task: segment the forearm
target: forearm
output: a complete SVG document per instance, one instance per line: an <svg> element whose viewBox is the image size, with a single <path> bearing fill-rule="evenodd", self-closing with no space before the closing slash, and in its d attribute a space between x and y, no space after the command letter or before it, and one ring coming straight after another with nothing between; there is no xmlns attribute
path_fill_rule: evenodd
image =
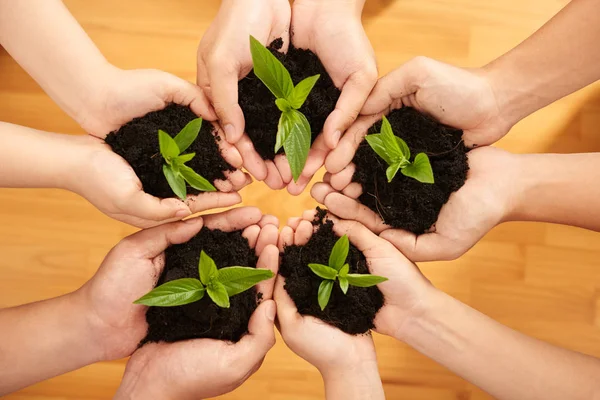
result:
<svg viewBox="0 0 600 400"><path fill-rule="evenodd" d="M600 231L600 172L600 153L584 153L580 154L532 154L518 155L520 176L514 180L517 182L515 200L507 220L532 221L548 222L575 226Z"/></svg>
<svg viewBox="0 0 600 400"><path fill-rule="evenodd" d="M513 124L537 110L595 81L600 79L600 47L597 43L600 39L600 0L573 0L552 19L525 41L484 68L489 77L499 105L501 114Z"/></svg>
<svg viewBox="0 0 600 400"><path fill-rule="evenodd" d="M587 400L600 398L600 361L589 356L553 346L547 343L526 336L500 324L445 294L434 289L422 314L407 319L398 335L398 339L402 340L423 354L433 359L500 400L535 400L539 399L552 400L575 399Z"/></svg>
<svg viewBox="0 0 600 400"><path fill-rule="evenodd" d="M342 371L332 371L322 372L327 400L370 400L385 399L382 383L380 378L376 360L364 362L351 368L345 369Z"/></svg>
<svg viewBox="0 0 600 400"><path fill-rule="evenodd" d="M40 381L71 371L100 360L101 354L91 339L93 332L89 331L86 312L73 294L16 307L0 310L0 381L0 396L20 389Z"/></svg>
<svg viewBox="0 0 600 400"><path fill-rule="evenodd" d="M16 125L0 122L0 174L0 187L17 187L56 188L71 189L76 173L86 161L83 149L87 147L88 138L44 132Z"/></svg>
<svg viewBox="0 0 600 400"><path fill-rule="evenodd" d="M0 0L0 43L11 55L38 83L64 111L81 124L85 119L85 109L92 108L91 103L98 97L97 93L102 89L103 79L113 68L106 60L85 32L60 0Z"/></svg>

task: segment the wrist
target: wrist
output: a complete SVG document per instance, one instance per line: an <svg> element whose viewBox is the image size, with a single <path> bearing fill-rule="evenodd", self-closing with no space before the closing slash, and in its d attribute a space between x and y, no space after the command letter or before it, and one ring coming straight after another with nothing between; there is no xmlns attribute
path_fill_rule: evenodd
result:
<svg viewBox="0 0 600 400"><path fill-rule="evenodd" d="M326 396L327 400L374 399L384 399L382 384L376 359L369 359L350 365L345 368L330 368L321 372L325 388Z"/></svg>
<svg viewBox="0 0 600 400"><path fill-rule="evenodd" d="M83 196L83 188L86 183L89 176L88 170L93 163L94 155L97 151L98 144L94 143L94 139L86 135L64 135L67 142L60 160L61 171L58 175L61 180L57 187Z"/></svg>
<svg viewBox="0 0 600 400"><path fill-rule="evenodd" d="M362 13L366 0L295 0L293 4L295 6L300 6L306 9L312 9L315 13L319 13L331 11L337 15L342 14L345 16L351 16L355 17L360 21Z"/></svg>

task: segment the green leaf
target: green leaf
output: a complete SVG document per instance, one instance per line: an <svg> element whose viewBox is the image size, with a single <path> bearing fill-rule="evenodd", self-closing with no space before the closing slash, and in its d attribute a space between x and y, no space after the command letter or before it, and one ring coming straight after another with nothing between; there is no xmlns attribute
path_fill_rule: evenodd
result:
<svg viewBox="0 0 600 400"><path fill-rule="evenodd" d="M281 98L279 98L275 100L276 106L277 104L278 109L284 113L291 110L292 108L290 104L287 99Z"/></svg>
<svg viewBox="0 0 600 400"><path fill-rule="evenodd" d="M218 277L218 270L216 265L213 259L206 253L202 250L200 255L199 262L199 271L200 281L206 286L214 280L213 278Z"/></svg>
<svg viewBox="0 0 600 400"><path fill-rule="evenodd" d="M288 99L290 104L292 108L297 109L301 108L316 83L320 77L320 75L315 75L310 77L306 78L297 84L293 89L292 93Z"/></svg>
<svg viewBox="0 0 600 400"><path fill-rule="evenodd" d="M264 46L256 39L250 35L250 47L253 63L253 69L255 74L275 96L277 98L289 98L293 90L293 82L288 71L278 59Z"/></svg>
<svg viewBox="0 0 600 400"><path fill-rule="evenodd" d="M343 293L346 294L347 294L349 283L348 279L344 277L340 277L339 280L340 287Z"/></svg>
<svg viewBox="0 0 600 400"><path fill-rule="evenodd" d="M320 264L311 263L307 265L309 266L309 268L318 276L324 279L333 280L335 280L338 274L337 270L334 269L328 266L327 266Z"/></svg>
<svg viewBox="0 0 600 400"><path fill-rule="evenodd" d="M369 145L375 152L378 155L389 165L393 164L393 159L387 151L384 145L380 134L372 134L364 137Z"/></svg>
<svg viewBox="0 0 600 400"><path fill-rule="evenodd" d="M272 278L274 275L271 270L246 267L240 267L236 266L234 267L228 267L218 270L217 280L225 286L229 297L244 292L262 281Z"/></svg>
<svg viewBox="0 0 600 400"><path fill-rule="evenodd" d="M195 157L196 153L190 153L182 155L181 155L175 158L174 161L180 165L190 161Z"/></svg>
<svg viewBox="0 0 600 400"><path fill-rule="evenodd" d="M321 309L323 311L327 305L329 301L334 283L334 281L329 280L325 280L321 282L318 291L318 302Z"/></svg>
<svg viewBox="0 0 600 400"><path fill-rule="evenodd" d="M173 167L165 164L163 164L163 173L169 185L173 191L181 200L185 200L187 192L185 181L178 171L177 172L173 171Z"/></svg>
<svg viewBox="0 0 600 400"><path fill-rule="evenodd" d="M274 150L277 154L283 145L283 144L287 139L290 133L291 129L291 125L289 116L289 112L283 112L280 117L278 125L278 129L276 139L275 149Z"/></svg>
<svg viewBox="0 0 600 400"><path fill-rule="evenodd" d="M407 162L410 158L411 153L409 148L407 144L404 140L397 136L395 136L396 141L398 144L404 157L404 158Z"/></svg>
<svg viewBox="0 0 600 400"><path fill-rule="evenodd" d="M393 161L397 161L401 159L406 157L395 136L388 120L384 115L382 118L381 134L381 138L384 146L389 156Z"/></svg>
<svg viewBox="0 0 600 400"><path fill-rule="evenodd" d="M371 287L388 280L388 278L383 277L374 275L366 274L348 274L346 278L350 285L358 287Z"/></svg>
<svg viewBox="0 0 600 400"><path fill-rule="evenodd" d="M339 277L346 277L348 275L349 269L349 264L345 264L339 271L338 274Z"/></svg>
<svg viewBox="0 0 600 400"><path fill-rule="evenodd" d="M210 182L200 175L196 173L193 169L185 165L179 165L180 173L188 184L192 187L198 190L205 192L215 192L217 189Z"/></svg>
<svg viewBox="0 0 600 400"><path fill-rule="evenodd" d="M346 261L348 255L349 249L349 240L347 235L343 235L342 237L337 240L330 254L329 261L329 266L337 271L339 271L344 265Z"/></svg>
<svg viewBox="0 0 600 400"><path fill-rule="evenodd" d="M179 156L180 150L177 144L173 138L167 133L165 131L159 130L158 132L159 146L160 152L165 160L169 161L173 158Z"/></svg>
<svg viewBox="0 0 600 400"><path fill-rule="evenodd" d="M428 156L424 153L417 154L413 163L408 165L400 171L406 176L413 178L423 183L434 184L434 177L431 165Z"/></svg>
<svg viewBox="0 0 600 400"><path fill-rule="evenodd" d="M284 149L289 163L294 181L297 182L305 166L311 143L311 129L309 123L304 115L300 111L292 110L288 112L290 120L289 134L283 144Z"/></svg>
<svg viewBox="0 0 600 400"><path fill-rule="evenodd" d="M224 285L217 281L213 281L210 285L207 286L206 290L209 296L213 301L216 305L222 308L229 308L230 306L229 296L227 290Z"/></svg>
<svg viewBox="0 0 600 400"><path fill-rule="evenodd" d="M201 128L203 122L202 118L196 118L188 123L175 137L174 139L179 149L179 154L185 151L197 138Z"/></svg>
<svg viewBox="0 0 600 400"><path fill-rule="evenodd" d="M148 306L155 306L166 307L184 305L200 300L204 295L205 289L201 282L197 279L189 278L174 280L166 283L155 288L151 291L134 302L136 304L142 304Z"/></svg>
<svg viewBox="0 0 600 400"><path fill-rule="evenodd" d="M400 163L398 162L391 164L386 170L386 174L388 181L388 183L392 181L396 175L398 171L402 168Z"/></svg>

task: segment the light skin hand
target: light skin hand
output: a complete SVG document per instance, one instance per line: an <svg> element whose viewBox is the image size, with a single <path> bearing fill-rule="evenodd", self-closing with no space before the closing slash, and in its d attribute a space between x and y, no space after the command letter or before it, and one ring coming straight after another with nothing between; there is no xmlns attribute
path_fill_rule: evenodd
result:
<svg viewBox="0 0 600 400"><path fill-rule="evenodd" d="M323 377L327 399L384 399L384 394L378 371L374 344L370 334L360 335L350 335L313 317L300 315L294 303L284 288L285 279L278 275L275 287L274 299L277 303L278 328L287 346L296 354L316 367ZM283 251L286 245L305 245L313 234L313 227L310 222L314 216L314 212L306 212L306 219L294 219L285 227L279 241L280 250Z"/></svg>
<svg viewBox="0 0 600 400"><path fill-rule="evenodd" d="M468 156L470 169L464 186L450 196L449 200L442 208L436 223L430 232L418 236L408 231L392 228L384 223L379 215L359 202L357 198L363 193L360 184L351 182L354 171L353 164L337 174L326 174L325 182L316 184L311 191L312 196L339 217L358 221L391 243L411 260L420 261L448 260L457 258L477 243L487 232L500 223L510 219L520 194L520 169L519 156L491 147L484 147L470 151Z"/></svg>
<svg viewBox="0 0 600 400"><path fill-rule="evenodd" d="M277 189L284 186L272 161L265 162L255 150L249 137L244 133L245 123L243 113L238 103L238 81L247 75L252 70L252 61L249 45L249 35L254 36L262 43L267 45L280 36L284 42L284 52L289 42L289 29L291 14L290 6L288 0L224 0L216 17L202 38L198 50L197 82L211 100L229 143L235 144L244 161L245 168L258 180L265 180L270 187Z"/></svg>
<svg viewBox="0 0 600 400"><path fill-rule="evenodd" d="M263 294L263 300L251 317L248 328L249 332L236 344L223 341L210 339L199 339L170 343L150 343L135 352L127 366L123 380L115 398L120 399L154 398L169 399L194 399L212 397L232 391L250 377L260 366L267 352L275 344L274 323L276 312L275 302L271 300L275 278L257 284L257 290ZM228 231L244 229L243 235L259 256L257 268L267 268L277 274L279 254L276 244L278 239L278 220L271 216L261 216L258 209L248 207L203 217L205 225L213 229ZM145 314L146 307L140 306Z"/></svg>

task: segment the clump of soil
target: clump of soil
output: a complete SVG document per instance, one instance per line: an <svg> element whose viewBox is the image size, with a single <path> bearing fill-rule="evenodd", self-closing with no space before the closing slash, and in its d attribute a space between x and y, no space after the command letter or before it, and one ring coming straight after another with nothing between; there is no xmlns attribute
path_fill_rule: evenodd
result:
<svg viewBox="0 0 600 400"><path fill-rule="evenodd" d="M312 133L312 142L321 132L326 119L334 109L341 92L336 87L317 56L309 50L299 49L290 44L287 54L279 52L283 44L282 39L276 39L267 47L283 64L288 70L295 85L307 77L320 74L319 79L300 110L306 117L310 124ZM275 97L252 71L238 83L238 100L245 117L245 129L259 155L266 160L272 160L276 155L274 151L279 120L281 112L275 104Z"/></svg>
<svg viewBox="0 0 600 400"><path fill-rule="evenodd" d="M334 285L329 302L325 310L321 311L318 301L318 289L323 279L314 274L308 266L309 263L318 263L328 265L329 255L339 237L333 232L333 222L325 219L325 212L321 209L314 222L317 230L306 245L302 246L293 245L285 248L282 257L279 272L285 279L285 289L294 302L300 314L314 316L350 334L364 334L374 327L374 320L377 313L384 303L384 296L376 286L366 288L350 286L346 295L342 292L337 281ZM369 274L366 257L351 243L347 260L350 266L350 273Z"/></svg>
<svg viewBox="0 0 600 400"><path fill-rule="evenodd" d="M220 308L206 294L200 301L182 306L166 307L150 307L147 312L148 333L141 343L162 341L169 342L198 338L210 338L237 342L247 332L249 319L256 308L261 295L254 287L230 298L230 309ZM183 278L198 278L198 266L201 250L205 251L215 262L218 268L233 266L241 266L256 267L257 257L254 250L250 248L248 241L242 235L242 231L224 232L203 227L201 231L187 243L171 246L166 251L166 264L163 272L157 283L157 286L170 281Z"/></svg>
<svg viewBox="0 0 600 400"><path fill-rule="evenodd" d="M109 134L105 140L112 149L129 163L142 183L145 192L160 198L176 197L163 174L162 167L164 161L159 151L158 130L161 129L174 137L188 123L197 117L188 107L175 104L170 104L163 110L151 112L140 118L136 118L124 125L118 130ZM224 172L236 169L225 161L221 155L217 142L220 138L216 135L216 131L211 123L207 121L203 121L202 127L196 140L183 154L196 152L195 158L185 164L211 182L226 179ZM187 190L189 195L201 193L188 185Z"/></svg>
<svg viewBox="0 0 600 400"><path fill-rule="evenodd" d="M395 135L405 140L411 150L411 162L416 154L423 152L429 156L435 180L435 184L426 184L405 176L399 171L391 183L387 181L386 174L387 164L370 147L365 140L361 143L352 162L357 166L352 180L361 184L364 190L358 200L382 217L385 223L393 227L407 230L417 234L422 234L434 226L442 207L448 200L451 194L462 187L467 177L468 167L467 150L462 141L462 131L454 128L443 125L411 108L405 107L391 112L387 117L391 125ZM381 121L369 128L369 134L380 132Z"/></svg>

